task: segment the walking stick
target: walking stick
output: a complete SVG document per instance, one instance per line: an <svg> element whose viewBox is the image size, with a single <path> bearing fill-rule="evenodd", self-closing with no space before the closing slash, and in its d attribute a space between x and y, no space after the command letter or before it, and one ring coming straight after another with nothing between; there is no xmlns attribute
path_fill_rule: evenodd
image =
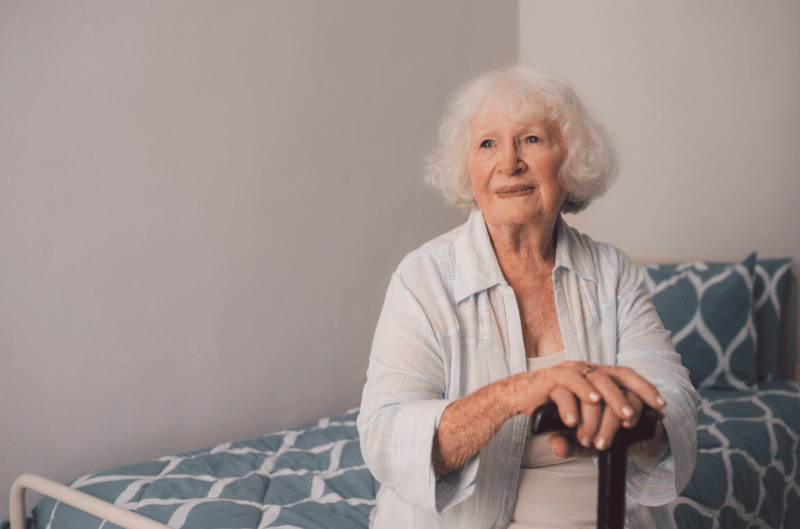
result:
<svg viewBox="0 0 800 529"><path fill-rule="evenodd" d="M627 461L627 449L631 444L651 438L654 434L658 413L646 404L635 427L628 429L622 428L617 432L611 445L608 449L599 452L599 472L597 517L598 529L623 529L625 510L625 488ZM531 433L538 434L558 430L570 430L560 418L556 404L551 401L535 410L532 416Z"/></svg>

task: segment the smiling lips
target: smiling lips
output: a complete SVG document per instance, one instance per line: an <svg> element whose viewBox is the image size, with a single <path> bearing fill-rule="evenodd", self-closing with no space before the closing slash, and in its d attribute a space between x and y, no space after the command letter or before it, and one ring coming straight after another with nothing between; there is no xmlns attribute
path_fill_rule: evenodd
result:
<svg viewBox="0 0 800 529"><path fill-rule="evenodd" d="M536 187L532 185L520 184L516 185L508 186L501 187L496 190L496 194L502 197L508 197L525 196L533 193Z"/></svg>

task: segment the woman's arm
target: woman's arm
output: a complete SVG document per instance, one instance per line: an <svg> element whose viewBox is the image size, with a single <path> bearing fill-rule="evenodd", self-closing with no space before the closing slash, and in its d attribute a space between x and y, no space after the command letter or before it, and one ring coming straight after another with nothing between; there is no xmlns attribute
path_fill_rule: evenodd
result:
<svg viewBox="0 0 800 529"><path fill-rule="evenodd" d="M586 363L568 361L547 369L515 375L489 385L467 396L453 402L445 409L434 437L431 457L436 476L441 477L463 465L491 440L506 420L517 414L531 415L535 409L552 399L556 403L563 422L568 426L577 426L578 439L594 439L595 431L609 437L608 445L616 430L605 432L602 428L608 429L607 420L602 413L592 413L586 410L601 408L618 419L617 424L624 420L631 426L638 421L638 412L633 409L625 392L637 391L653 408L660 409L665 404L655 387L631 370L614 366L591 366L592 383L586 375ZM594 450L580 455L595 455Z"/></svg>
<svg viewBox="0 0 800 529"><path fill-rule="evenodd" d="M524 373L509 377L484 387L469 395L453 402L445 409L434 437L431 457L435 475L439 477L446 475L464 464L489 442L508 419L517 414L530 413L549 399L548 389L552 390L540 374ZM584 382L586 393L592 392L592 388ZM574 424L575 418L574 414L567 420Z"/></svg>

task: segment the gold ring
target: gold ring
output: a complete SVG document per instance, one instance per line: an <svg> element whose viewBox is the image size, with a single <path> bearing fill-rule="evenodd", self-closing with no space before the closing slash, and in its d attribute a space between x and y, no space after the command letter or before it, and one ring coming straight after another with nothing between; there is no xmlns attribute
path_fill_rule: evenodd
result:
<svg viewBox="0 0 800 529"><path fill-rule="evenodd" d="M596 368L593 364L589 363L587 363L584 367L583 371L583 375L585 376L594 371Z"/></svg>

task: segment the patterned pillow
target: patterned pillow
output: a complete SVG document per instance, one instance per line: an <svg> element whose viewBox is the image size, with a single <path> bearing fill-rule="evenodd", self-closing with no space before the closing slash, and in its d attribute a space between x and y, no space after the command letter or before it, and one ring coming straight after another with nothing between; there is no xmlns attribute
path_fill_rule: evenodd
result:
<svg viewBox="0 0 800 529"><path fill-rule="evenodd" d="M756 264L753 292L755 325L758 339L757 362L757 375L759 380L771 380L776 373L779 365L780 351L779 337L780 333L781 310L786 292L786 282L792 259L787 258L758 260Z"/></svg>
<svg viewBox="0 0 800 529"><path fill-rule="evenodd" d="M645 277L656 309L666 329L672 331L672 339L685 367L689 370L692 383L696 388L745 388L756 381L756 361L757 339L753 307L753 291L756 257L755 252L740 263L731 264L700 262L647 266Z"/></svg>

